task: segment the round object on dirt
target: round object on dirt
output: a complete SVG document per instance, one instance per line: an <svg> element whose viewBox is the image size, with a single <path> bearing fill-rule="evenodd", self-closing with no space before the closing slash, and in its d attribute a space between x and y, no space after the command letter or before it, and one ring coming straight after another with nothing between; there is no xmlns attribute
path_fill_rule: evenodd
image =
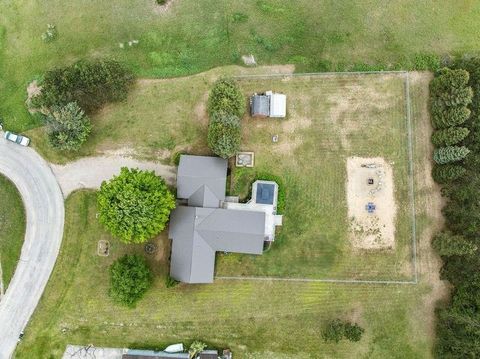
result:
<svg viewBox="0 0 480 359"><path fill-rule="evenodd" d="M144 248L146 253L148 254L152 254L156 252L157 250L157 245L155 243L149 242L147 243L146 243Z"/></svg>

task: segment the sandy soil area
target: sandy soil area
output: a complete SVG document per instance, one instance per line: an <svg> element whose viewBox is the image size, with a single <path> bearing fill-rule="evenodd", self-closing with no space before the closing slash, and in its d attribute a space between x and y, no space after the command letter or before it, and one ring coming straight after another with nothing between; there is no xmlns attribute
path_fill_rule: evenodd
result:
<svg viewBox="0 0 480 359"><path fill-rule="evenodd" d="M111 155L112 156L89 157L83 158L77 161L62 165L51 164L51 167L60 185L64 197L67 198L69 194L78 189L86 188L90 188L94 189L99 188L102 182L109 179L114 175L118 175L122 167L137 168L144 170L153 170L158 175L164 178L170 184L174 183L176 172L174 167L160 164L155 162L139 161L128 157Z"/></svg>
<svg viewBox="0 0 480 359"><path fill-rule="evenodd" d="M347 159L347 171L348 179L346 184L347 192L348 215L350 220L352 242L355 247L363 249L392 249L395 245L395 228L396 206L394 198L393 177L393 172L391 166L381 157L368 158L351 157ZM370 203L374 204L375 209L371 214L366 209L366 205ZM368 183L369 179L373 180L373 184Z"/></svg>

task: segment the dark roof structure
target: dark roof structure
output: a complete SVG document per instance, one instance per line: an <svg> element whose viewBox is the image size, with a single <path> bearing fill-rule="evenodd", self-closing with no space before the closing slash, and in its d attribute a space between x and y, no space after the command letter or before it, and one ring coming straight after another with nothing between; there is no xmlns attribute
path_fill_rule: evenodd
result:
<svg viewBox="0 0 480 359"><path fill-rule="evenodd" d="M251 99L251 115L252 117L257 116L261 116L268 117L270 114L270 97L265 95L253 95Z"/></svg>
<svg viewBox="0 0 480 359"><path fill-rule="evenodd" d="M178 206L172 213L170 218L169 237L172 241L171 262L170 274L173 279L188 283L212 283L214 276L215 252L220 251L253 254L262 254L265 237L265 228L266 216L264 212L246 210L242 211L220 208L220 203L225 199L226 169L226 161L215 157L191 156L181 156L177 181L178 186L177 190L179 198L188 199L188 206Z"/></svg>
<svg viewBox="0 0 480 359"><path fill-rule="evenodd" d="M258 183L257 186L256 199L256 203L263 204L269 204L273 205L274 201L275 185L270 183Z"/></svg>
<svg viewBox="0 0 480 359"><path fill-rule="evenodd" d="M199 156L181 155L177 176L177 197L180 199L188 199L191 206L212 207L218 207L220 202L225 199L225 194L227 165L227 160L217 157Z"/></svg>

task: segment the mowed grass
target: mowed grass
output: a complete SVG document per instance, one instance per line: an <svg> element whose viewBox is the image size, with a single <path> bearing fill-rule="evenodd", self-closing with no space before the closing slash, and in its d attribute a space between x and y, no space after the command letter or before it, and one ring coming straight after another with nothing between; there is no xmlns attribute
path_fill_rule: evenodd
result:
<svg viewBox="0 0 480 359"><path fill-rule="evenodd" d="M345 285L316 283L216 281L213 285L181 285L167 289L165 285L165 273L168 267L168 245L164 238L158 240L160 254L156 258L148 257L150 265L155 274L154 286L133 310L115 305L108 296L109 283L108 268L114 259L127 252L142 252L142 246L126 246L109 237L96 220L96 196L94 192L76 192L67 199L65 236L55 269L39 306L25 332L25 338L17 349L16 358L60 358L67 343L82 344L92 343L97 346L156 348L175 342L187 343L200 338L216 348L231 347L236 358L352 358L427 358L430 354L431 338L426 334L425 313L421 298L430 291L427 284L415 286ZM337 317L359 322L367 331L359 343L326 344L321 337L321 330L328 320ZM96 256L97 241L101 239L111 240L111 252L109 257Z"/></svg>
<svg viewBox="0 0 480 359"><path fill-rule="evenodd" d="M233 254L219 255L217 275L265 276L299 278L344 279L413 280L412 247L412 204L409 196L408 151L405 87L405 74L306 76L264 79L246 78L238 81L246 95L271 89L287 94L287 119L253 119L248 116L244 119L242 149L255 152L255 168L233 169L230 193L246 198L257 172L272 174L281 177L286 195L286 207L283 224L270 250L261 256ZM397 210L395 221L395 248L391 250L362 250L353 248L350 236L346 194L346 161L349 156L365 157L383 157L393 168L395 199ZM271 142L274 135L278 135L278 143Z"/></svg>
<svg viewBox="0 0 480 359"><path fill-rule="evenodd" d="M302 358L432 358L434 316L432 302L436 297L431 271L438 271L429 244L429 233L440 225L439 219L430 213L430 200L438 189L426 185L431 147L428 136L415 136L415 168L420 174L416 179L418 186L416 207L418 220L420 281L417 285L389 285L217 280L212 285L182 285L167 289L165 285L165 276L168 270L169 245L164 231L156 241L159 249L155 257L147 257L156 278L153 287L133 310L115 305L108 296L109 281L108 268L112 261L125 253L143 253L143 246L126 246L111 238L98 223L96 216L96 198L94 192L76 192L67 199L65 236L55 269L42 299L26 331L25 338L17 349L16 358L60 358L67 344L93 344L97 346L151 348L160 348L175 342L188 343L195 339L200 339L215 347L231 347L236 358L277 359ZM321 337L321 330L329 320L338 317L351 320L360 324L366 331L361 341L357 343L341 342L337 344L326 344ZM426 135L430 128L426 103L428 96L428 76L417 74L411 88L414 129ZM111 252L109 257L96 256L97 242L102 239L110 240ZM380 83L369 78L364 88L384 89ZM398 85L386 80L385 89L394 94ZM281 244L274 249L281 255ZM302 223L299 219L296 223L302 229Z"/></svg>
<svg viewBox="0 0 480 359"><path fill-rule="evenodd" d="M423 65L419 54L478 53L477 39L480 33L480 3L469 0L428 1L398 0L388 2L377 0L361 2L356 1L300 0L293 2L277 0L203 0L175 0L167 13L157 13L154 0L82 1L25 1L5 1L0 4L0 113L9 130L21 131L39 125L39 120L29 115L24 105L27 84L51 67L67 64L79 58L92 57L113 57L126 63L139 77L159 77L184 75L201 72L213 67L241 62L240 55L253 54L259 64L295 63L300 71L315 71L375 68L410 68ZM55 24L58 30L58 39L47 44L40 39L49 24ZM130 40L139 40L138 45L128 46Z"/></svg>
<svg viewBox="0 0 480 359"><path fill-rule="evenodd" d="M23 203L20 195L13 183L0 174L0 262L3 273L2 278L5 290L6 289L13 275L20 256L25 234L25 212Z"/></svg>

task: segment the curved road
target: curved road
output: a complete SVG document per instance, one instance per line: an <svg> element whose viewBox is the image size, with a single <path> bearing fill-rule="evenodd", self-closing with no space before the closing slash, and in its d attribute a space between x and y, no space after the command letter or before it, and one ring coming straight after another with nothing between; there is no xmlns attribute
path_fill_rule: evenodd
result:
<svg viewBox="0 0 480 359"><path fill-rule="evenodd" d="M0 359L6 359L11 357L15 349L20 332L25 328L39 301L52 271L59 251L63 234L64 218L64 205L62 193L50 167L34 150L6 141L0 130L0 172L7 177L15 184L21 195L25 206L27 227L20 259L12 279L0 304Z"/></svg>

